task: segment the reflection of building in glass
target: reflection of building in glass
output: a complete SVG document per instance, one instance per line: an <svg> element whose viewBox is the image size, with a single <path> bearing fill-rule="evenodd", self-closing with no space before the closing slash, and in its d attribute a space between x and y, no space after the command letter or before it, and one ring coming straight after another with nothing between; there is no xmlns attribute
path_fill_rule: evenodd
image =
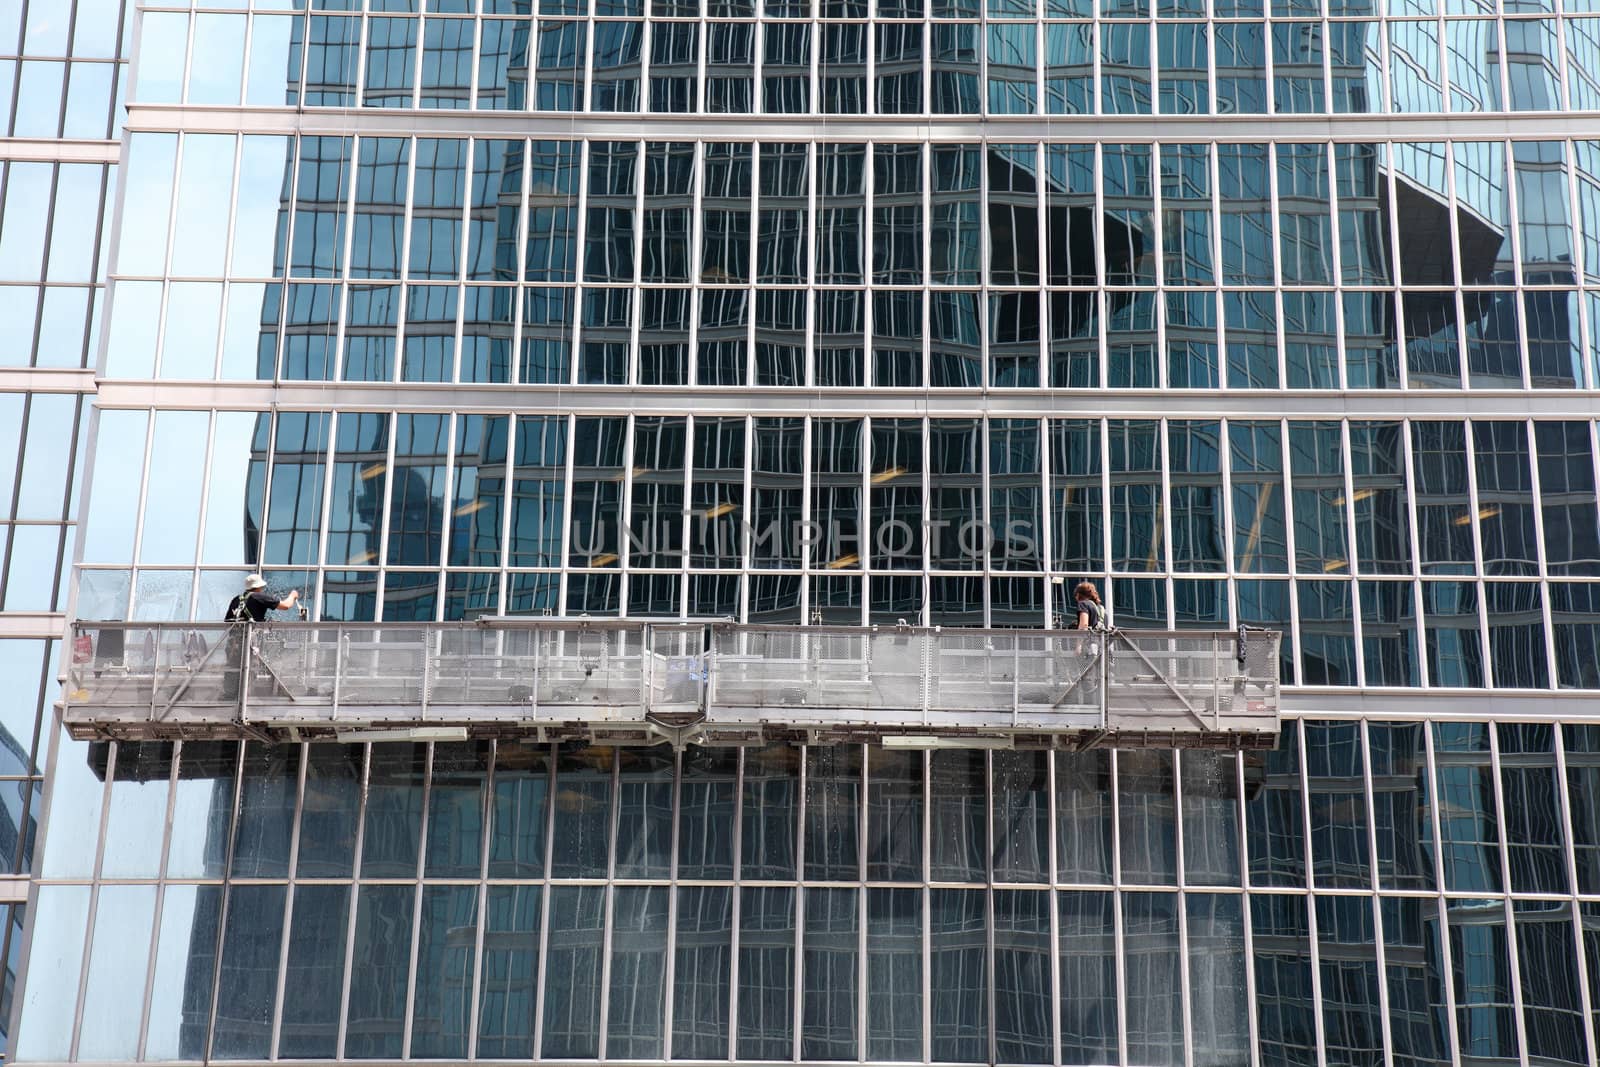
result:
<svg viewBox="0 0 1600 1067"><path fill-rule="evenodd" d="M110 118L117 14L80 0L0 17L0 67L17 100L0 156L0 284L16 368L0 391L0 659L20 698L0 708L1 848L36 884L8 921L13 1062L363 1059L1125 1064L1592 1063L1600 1056L1600 747L1581 694L1600 688L1600 438L1589 387L1600 384L1600 80L1591 13L1449 7L1054 0L541 2L138 10L126 138ZM1273 751L885 748L843 744L610 749L507 728L491 739L271 745L193 736L81 745L42 725L67 589L79 617L212 620L253 570L359 640L369 623L452 622L503 614L1011 628L1071 624L1073 584L1094 580L1124 630L1280 629L1288 719ZM67 436L91 387L97 403L73 585L61 578L75 479ZM34 848L42 766L55 768L42 850Z"/></svg>

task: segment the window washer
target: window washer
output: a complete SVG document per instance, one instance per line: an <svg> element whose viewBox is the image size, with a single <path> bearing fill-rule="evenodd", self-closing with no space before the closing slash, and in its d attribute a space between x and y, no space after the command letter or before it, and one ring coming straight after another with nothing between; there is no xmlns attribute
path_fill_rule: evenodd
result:
<svg viewBox="0 0 1600 1067"><path fill-rule="evenodd" d="M230 601L225 616L225 621L232 624L229 629L227 655L228 666L224 675L223 700L234 700L238 698L246 627L247 623L265 621L268 612L274 610L292 610L298 604L299 590L293 590L283 600L266 591L266 583L260 574L250 574L245 579L244 590Z"/></svg>
<svg viewBox="0 0 1600 1067"><path fill-rule="evenodd" d="M1076 613L1075 629L1101 635L1110 631L1110 617L1093 582L1082 581L1073 589ZM1087 704L1100 704L1100 668L1096 666L1085 674L1082 680L1080 701ZM1099 657L1102 651L1101 637L1096 637L1080 641L1078 653L1084 662Z"/></svg>
<svg viewBox="0 0 1600 1067"><path fill-rule="evenodd" d="M1092 582L1085 581L1079 583L1074 590L1074 597L1076 609L1076 629L1103 632L1110 629L1109 614L1104 606L1096 587Z"/></svg>

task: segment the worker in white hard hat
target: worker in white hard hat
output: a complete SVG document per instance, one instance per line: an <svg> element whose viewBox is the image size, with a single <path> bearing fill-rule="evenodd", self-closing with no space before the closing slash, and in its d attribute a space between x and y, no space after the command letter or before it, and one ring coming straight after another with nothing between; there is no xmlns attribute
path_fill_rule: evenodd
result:
<svg viewBox="0 0 1600 1067"><path fill-rule="evenodd" d="M232 700L238 697L246 623L265 621L268 612L274 610L291 610L297 605L300 591L294 590L282 599L266 591L266 583L260 574L252 573L245 578L243 591L230 600L224 620L230 623L227 650L228 667L224 676L223 699Z"/></svg>
<svg viewBox="0 0 1600 1067"><path fill-rule="evenodd" d="M229 622L263 622L270 610L292 610L299 600L299 590L292 591L282 600L266 591L266 583L260 574L250 574L245 579L244 590L230 601L225 618Z"/></svg>

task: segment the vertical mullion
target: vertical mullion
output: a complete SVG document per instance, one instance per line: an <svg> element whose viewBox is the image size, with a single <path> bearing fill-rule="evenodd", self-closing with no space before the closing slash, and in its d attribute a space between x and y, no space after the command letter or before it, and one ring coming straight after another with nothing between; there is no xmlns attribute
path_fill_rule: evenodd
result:
<svg viewBox="0 0 1600 1067"><path fill-rule="evenodd" d="M211 979L211 990L205 1012L205 1026L201 1042L204 1048L204 1058L209 1060L213 1053L215 1022L220 992L220 978L227 917L233 889L232 863L238 842L238 827L242 797L245 742L238 742L234 758L235 773L232 794L232 807L229 822L229 837L223 868L223 879ZM344 1014L342 1009L340 1014L341 1040Z"/></svg>
<svg viewBox="0 0 1600 1067"><path fill-rule="evenodd" d="M620 771L617 751L613 748L611 772L611 806L607 839L608 843L608 872L604 904L599 1014L598 1059L605 1060L607 1055L612 959L614 954L611 950L613 934L615 892L616 841L620 819L621 796L620 791ZM553 794L550 807L554 808L555 798Z"/></svg>
<svg viewBox="0 0 1600 1067"><path fill-rule="evenodd" d="M1195 1064L1195 1030L1193 1006L1193 981L1189 961L1193 958L1189 950L1190 934L1187 913L1187 874L1184 859L1184 841L1182 781L1182 762L1183 752L1175 749L1171 783L1174 800L1174 840L1177 877L1176 912L1180 950L1179 983L1181 1000L1180 1011L1184 1063Z"/></svg>
<svg viewBox="0 0 1600 1067"><path fill-rule="evenodd" d="M468 1008L467 1059L476 1059L480 1024L483 960L488 918L488 891L489 863L495 814L495 773L498 761L498 740L490 740L488 769L485 775L485 793L483 813L483 828L480 846L480 872L477 890L477 911L473 950L473 962L469 990L471 999Z"/></svg>
<svg viewBox="0 0 1600 1067"><path fill-rule="evenodd" d="M1372 894L1371 901L1373 920L1375 961L1379 978L1377 985L1380 1029L1385 1067L1394 1067L1394 1051L1389 984L1387 978L1386 942L1379 870L1379 853L1376 826L1369 721L1364 719L1357 723L1358 742L1362 756L1363 796L1367 815L1365 819L1369 867L1368 886Z"/></svg>
<svg viewBox="0 0 1600 1067"><path fill-rule="evenodd" d="M1542 500L1542 487L1539 469L1537 445L1537 421L1530 419L1524 425L1525 429L1532 498L1535 503L1531 509L1538 555L1537 562L1543 634L1547 665L1547 688L1559 688L1557 651L1554 635L1549 579L1548 557L1546 546Z"/></svg>
<svg viewBox="0 0 1600 1067"><path fill-rule="evenodd" d="M1408 578L1414 619L1414 633L1419 651L1418 673L1423 687L1431 684L1427 671L1426 630L1424 623L1424 604L1421 593L1421 564L1422 542L1420 538L1420 527L1416 515L1415 491L1417 487L1413 430L1415 423L1404 419L1401 423L1401 461L1404 467L1403 477L1406 485L1406 519L1411 548ZM1373 810L1369 800L1368 811Z"/></svg>
<svg viewBox="0 0 1600 1067"><path fill-rule="evenodd" d="M589 183L588 172L591 142L587 140L580 140L576 142L576 223L573 277L576 287L574 291L577 305L574 310L574 322L581 322L582 297L588 282L586 269L587 249L586 245ZM524 240L531 244L532 213L528 203L531 193L531 169L524 167ZM575 337L569 360L567 382L576 384L580 353ZM629 351L637 351L637 311L629 319L634 324ZM520 364L520 343L516 343L513 352L514 357ZM520 336L521 324L521 313L516 316L517 331ZM513 380L521 380L520 366ZM523 291L519 286L519 306ZM580 325L574 333L582 333ZM642 218L638 222L642 231Z"/></svg>
<svg viewBox="0 0 1600 1067"><path fill-rule="evenodd" d="M819 228L819 187L822 177L822 160L824 149L828 147L827 142L817 142L807 145L807 159L808 165L807 222L804 240L805 260L803 267L806 284L803 296L805 300L805 320L803 326L805 338L804 355L805 364L801 367L803 383L809 385L815 383L815 321L820 295L816 290L816 259L817 232ZM820 34L823 27L819 22L816 26ZM812 49L814 65L816 58L816 49Z"/></svg>
<svg viewBox="0 0 1600 1067"><path fill-rule="evenodd" d="M1464 323L1460 289L1463 274L1460 257L1458 228L1453 221L1446 235L1452 258L1449 301L1455 305L1458 323ZM1443 162L1446 179L1446 203L1450 205L1452 217L1458 209L1459 202L1455 170L1455 150L1457 141L1442 142L1445 155ZM1454 344L1457 349L1458 373L1456 388L1464 388L1470 381L1464 328L1458 328ZM1507 239L1514 242L1514 233L1508 231ZM1441 32L1441 48L1445 40L1445 34ZM1404 271L1398 256L1395 263ZM1504 169L1500 179L1505 180ZM1522 361L1526 362L1525 353Z"/></svg>
<svg viewBox="0 0 1600 1067"><path fill-rule="evenodd" d="M570 589L571 569L571 542L574 517L572 511L575 495L572 491L576 448L576 415L559 414L552 418L559 419L565 430L564 454L565 476L561 491L563 496L565 520L561 532L561 556L558 562L561 600L558 606L558 613L565 613L566 597ZM506 547L508 552L510 509L508 501L506 524Z"/></svg>
<svg viewBox="0 0 1600 1067"><path fill-rule="evenodd" d="M403 1057L410 1058L416 991L416 978L423 907L426 886L423 881L426 871L429 812L431 799L432 769L435 744L430 741L427 746L423 795L413 897L413 910L402 1034Z"/></svg>
<svg viewBox="0 0 1600 1067"><path fill-rule="evenodd" d="M1116 1018L1118 1062L1121 1067L1129 1067L1127 990L1128 970L1126 952L1126 926L1123 907L1125 900L1121 854L1120 775L1119 750L1113 749L1108 752L1108 767L1111 785L1111 852L1112 868L1111 889L1113 905L1113 939L1115 952Z"/></svg>
<svg viewBox="0 0 1600 1067"><path fill-rule="evenodd" d="M555 889L551 868L554 846L554 819L557 778L557 750L552 746L546 746L548 764L546 775L545 831L540 910L539 950L535 975L534 1030L532 1046L534 1059L542 1058L548 962L551 898Z"/></svg>
<svg viewBox="0 0 1600 1067"><path fill-rule="evenodd" d="M1515 1027L1521 1060L1525 1065L1528 1061L1527 1029L1521 979L1520 960L1515 913L1511 896L1513 891L1509 857L1509 841L1504 815L1504 795L1500 764L1500 749L1496 724L1490 722L1486 727L1490 745L1492 788L1496 808L1497 840L1502 891L1501 905L1506 925L1509 975L1512 994Z"/></svg>
<svg viewBox="0 0 1600 1067"><path fill-rule="evenodd" d="M931 751L924 751L920 754L924 801L920 829L922 837L921 910L923 920L921 926L921 987L922 1061L929 1061L932 1053L932 1000L931 967L932 960L931 865L932 836L931 832L932 812Z"/></svg>
<svg viewBox="0 0 1600 1067"><path fill-rule="evenodd" d="M1228 575L1235 574L1237 561L1235 554L1237 518L1234 513L1233 500L1233 476L1231 464L1231 439L1232 423L1224 417L1218 423L1218 449L1221 484L1219 490L1223 528L1223 574ZM1236 597L1230 596L1226 598L1225 610L1229 619L1236 623L1234 608ZM1225 588L1230 584L1225 580Z"/></svg>
<svg viewBox="0 0 1600 1067"><path fill-rule="evenodd" d="M796 875L799 880L795 888L794 909L794 921L796 944L792 974L793 978L791 1052L794 1062L800 1062L804 1019L804 1003L805 885L808 759L812 746L802 745L799 749L799 794L797 806Z"/></svg>
<svg viewBox="0 0 1600 1067"><path fill-rule="evenodd" d="M742 810L747 748L736 748L736 762L732 826L731 867L733 874L730 896L729 980L730 995L725 1016L728 1022L726 1049L726 1060L736 1060L739 1024L741 927L742 917Z"/></svg>
<svg viewBox="0 0 1600 1067"><path fill-rule="evenodd" d="M1562 822L1563 859L1570 892L1575 894L1568 908L1573 922L1574 949L1582 1018L1588 1025L1583 1026L1588 1063L1600 1062L1600 1051L1597 1047L1597 1035L1592 1024L1595 991L1592 987L1584 960L1583 912L1575 896L1580 890L1578 882L1565 745L1563 728L1557 724L1553 729L1557 771L1557 783L1561 796L1558 814Z"/></svg>
<svg viewBox="0 0 1600 1067"><path fill-rule="evenodd" d="M111 749L105 773L105 781L101 783L102 801L96 834L95 853L83 941L79 953L77 981L74 987L75 1001L73 1012L76 1022L70 1033L70 1058L76 1060L79 1052L88 981L88 972L94 949L95 931L102 880L106 834L110 816L112 787L115 779L115 766L123 743L118 743Z"/></svg>
<svg viewBox="0 0 1600 1067"><path fill-rule="evenodd" d="M141 1060L145 1058L150 1016L150 1007L159 949L161 921L164 905L173 821L179 777L178 768L182 755L183 742L179 741L174 748L163 828L154 905L152 934L146 965L145 979L139 993L140 1016L135 1055Z"/></svg>
<svg viewBox="0 0 1600 1067"><path fill-rule="evenodd" d="M335 348L330 368L333 381L343 381L345 377L345 323L349 307L352 276L349 268L353 250L354 212L359 184L360 152L362 144L371 134L340 138L349 151L347 175L349 188L344 190L340 207L340 219L344 231L340 236L340 261L338 271L333 275L337 290L334 330ZM356 88L358 99L362 89L362 77L358 69ZM283 334L288 334L287 292ZM358 66L364 66L364 48ZM365 15L360 19L365 24Z"/></svg>
<svg viewBox="0 0 1600 1067"><path fill-rule="evenodd" d="M296 884L301 825L309 763L309 749L307 745L297 744L299 759L293 822L292 823L281 939L273 1012L269 1041L269 1059L277 1059L279 1055L284 999Z"/></svg>
<svg viewBox="0 0 1600 1067"><path fill-rule="evenodd" d="M1364 573L1366 561L1358 559L1358 542L1359 530L1355 519L1351 432L1350 419L1340 419L1340 457L1342 469L1344 502L1341 506L1347 539L1347 565L1346 569L1353 638L1353 657L1358 685L1365 685L1365 663L1361 603L1360 575ZM1306 840L1311 840L1309 825Z"/></svg>
<svg viewBox="0 0 1600 1067"><path fill-rule="evenodd" d="M671 807L672 823L669 838L671 844L669 864L669 878L666 890L668 895L662 1018L662 1046L665 1056L673 1056L674 996L676 989L676 959L679 882L679 826L681 819L682 749L673 754L674 772Z"/></svg>
<svg viewBox="0 0 1600 1067"><path fill-rule="evenodd" d="M984 817L984 862L986 874L986 886L984 892L986 919L985 939L986 943L985 963L987 971L985 1016L987 1025L988 1063L997 1065L1000 1061L998 1055L996 988L998 979L997 970L994 847L994 751L984 751L982 755L985 763Z"/></svg>
<svg viewBox="0 0 1600 1067"><path fill-rule="evenodd" d="M684 380L692 387L699 386L698 360L700 305L703 262L700 253L704 238L703 208L705 192L703 173L706 162L703 151L706 142L697 142L696 149L702 153L701 164L694 169L692 181L693 204L695 209L691 211L690 287L687 292L685 310L689 325L685 354ZM641 182L640 197L640 231L643 229L643 193ZM758 145L751 145L753 158L758 155ZM644 373L641 367L640 378L642 383ZM642 263L638 272L642 278Z"/></svg>
<svg viewBox="0 0 1600 1067"><path fill-rule="evenodd" d="M1434 875L1437 894L1429 901L1437 910L1441 964L1441 977L1446 1003L1446 1037L1450 1050L1451 1063L1460 1063L1460 1045L1454 979L1456 973L1452 961L1453 954L1450 942L1450 918L1447 907L1445 874L1442 849L1437 847L1434 851ZM1439 782L1432 724L1424 721L1423 726L1427 775L1429 784L1429 795L1433 802L1428 805L1433 841L1441 842L1441 819L1438 802Z"/></svg>
<svg viewBox="0 0 1600 1067"><path fill-rule="evenodd" d="M1301 806L1301 831L1307 846L1305 860L1306 891L1304 897L1306 908L1314 1028L1318 1067L1329 1067L1327 1052L1327 1025L1321 1007L1324 1002L1322 983L1318 918L1315 905L1317 898L1312 892L1315 888L1315 867L1310 845L1313 840L1310 804L1304 802ZM1295 746L1296 773L1301 797L1308 797L1310 793L1305 754L1305 732L1303 720L1300 729L1296 731Z"/></svg>
<svg viewBox="0 0 1600 1067"><path fill-rule="evenodd" d="M396 472L395 466L399 432L399 420L406 412L384 412L379 415L387 427L386 470L390 473L384 479L383 499L377 525L377 544L375 557L378 568L374 576L383 579L391 562L388 558L389 525ZM387 591L384 587L376 599L375 616L377 620L382 621ZM393 564L401 564L397 559ZM386 580L381 585L386 588Z"/></svg>
<svg viewBox="0 0 1600 1067"><path fill-rule="evenodd" d="M1465 462L1468 490L1468 517L1474 552L1474 571L1472 579L1477 591L1478 631L1481 661L1486 667L1484 682L1486 686L1493 686L1493 664L1490 657L1491 643L1488 636L1488 614L1487 597L1490 584L1484 581L1482 534L1479 517L1480 511L1476 463L1475 421L1461 420L1463 427L1463 441L1466 449Z"/></svg>
<svg viewBox="0 0 1600 1067"><path fill-rule="evenodd" d="M1162 159L1165 145L1151 142L1147 144L1149 155L1150 190L1154 236L1152 244L1154 275L1155 324L1156 328L1155 382L1159 390L1169 389L1166 303L1168 290L1165 275L1166 233L1164 224ZM1159 23L1152 23L1151 63L1155 63L1159 50ZM1152 112L1159 109L1159 85L1152 73Z"/></svg>
<svg viewBox="0 0 1600 1067"><path fill-rule="evenodd" d="M1274 308L1276 312L1274 326L1277 353L1278 389L1289 389L1284 299L1283 239L1279 207L1281 191L1278 178L1279 144L1273 143L1268 146L1266 158L1268 194L1267 228L1270 247ZM1330 204L1330 230L1337 227L1338 219ZM1337 292L1326 293L1328 299L1337 302L1340 296ZM1267 54L1271 54L1270 25L1268 31ZM1329 284L1337 285L1338 274L1335 270ZM1329 242L1332 249L1337 250L1337 236ZM1330 196L1335 183L1330 173L1329 178ZM1223 310L1224 328L1226 325L1226 306ZM1272 93L1269 77L1268 96ZM1219 210L1219 230L1221 221Z"/></svg>
<svg viewBox="0 0 1600 1067"><path fill-rule="evenodd" d="M1046 872L1049 938L1048 987L1051 1034L1051 1064L1059 1066L1063 1062L1060 1006L1062 981L1060 968L1061 938L1059 907L1063 895L1059 888L1060 882L1059 874L1057 766L1058 752L1053 749L1046 751L1046 796L1045 807L1049 831L1046 853L1048 868ZM1047 590L1053 604L1053 594Z"/></svg>
<svg viewBox="0 0 1600 1067"><path fill-rule="evenodd" d="M1167 590L1165 613L1167 627L1172 628L1175 607L1171 593L1173 586L1171 579L1175 562L1172 550L1172 491L1170 441L1171 422L1165 418L1156 419L1157 432L1156 453L1159 463L1158 483L1161 489L1159 534L1161 538L1160 551L1152 553L1157 579Z"/></svg>
<svg viewBox="0 0 1600 1067"><path fill-rule="evenodd" d="M340 1011L338 1017L336 1047L338 1056L343 1057L348 1034L349 1012L352 978L352 963L358 916L358 902L360 897L366 814L370 790L372 744L364 745L360 806L358 806L353 864L354 879L350 887L345 934L345 947L341 971Z"/></svg>
<svg viewBox="0 0 1600 1067"><path fill-rule="evenodd" d="M1241 916L1241 933L1244 961L1247 1034L1249 1049L1249 1067L1261 1067L1261 1041L1259 1013L1256 1008L1258 992L1255 963L1255 955L1250 887L1248 817L1244 773L1244 760L1235 759L1235 786L1238 791L1242 842L1239 852L1239 865Z"/></svg>

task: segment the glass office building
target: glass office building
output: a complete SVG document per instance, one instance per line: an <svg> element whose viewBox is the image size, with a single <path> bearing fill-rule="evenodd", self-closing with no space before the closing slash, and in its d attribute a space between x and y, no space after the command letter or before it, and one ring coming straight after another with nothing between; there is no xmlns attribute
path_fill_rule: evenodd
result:
<svg viewBox="0 0 1600 1067"><path fill-rule="evenodd" d="M0 388L0 469L14 469L0 633L8 696L2 863L32 878L7 943L11 1062L472 1060L1233 1065L1594 1064L1600 1056L1600 5L1590 0L513 0L233 0L144 6L0 2L0 76L13 138L0 141ZM1274 751L889 749L837 744L622 749L527 738L349 745L191 739L85 744L47 726L64 619L214 620L253 569L327 621L451 620L498 614L998 627L1060 626L1072 582L1094 578L1123 629L1281 628L1286 721ZM82 410L87 462L80 512L70 447Z"/></svg>

